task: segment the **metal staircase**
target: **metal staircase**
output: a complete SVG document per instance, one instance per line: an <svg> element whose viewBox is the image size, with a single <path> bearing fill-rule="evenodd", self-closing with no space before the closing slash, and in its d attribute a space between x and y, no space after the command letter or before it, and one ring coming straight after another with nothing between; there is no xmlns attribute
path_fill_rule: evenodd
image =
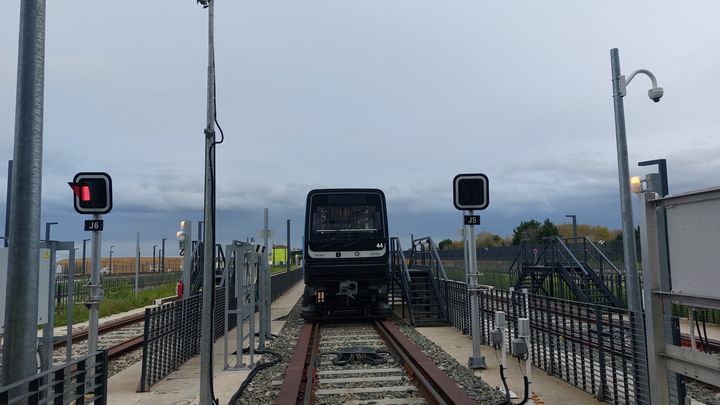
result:
<svg viewBox="0 0 720 405"><path fill-rule="evenodd" d="M556 236L545 238L542 248L534 247L530 254L530 245L525 242L521 243L521 248L510 268L511 280L514 279L516 291L525 288L532 293L567 299L573 299L585 302L618 307L622 305L622 274L606 256L589 240L583 237L562 239Z"/></svg>
<svg viewBox="0 0 720 405"><path fill-rule="evenodd" d="M400 286L404 302L407 303L412 325L417 326L444 325L448 324L447 308L445 300L446 294L439 288L438 278L447 279L445 272L431 238L424 238L413 241L413 247L409 261L405 257L398 238L391 238L393 278L395 283Z"/></svg>

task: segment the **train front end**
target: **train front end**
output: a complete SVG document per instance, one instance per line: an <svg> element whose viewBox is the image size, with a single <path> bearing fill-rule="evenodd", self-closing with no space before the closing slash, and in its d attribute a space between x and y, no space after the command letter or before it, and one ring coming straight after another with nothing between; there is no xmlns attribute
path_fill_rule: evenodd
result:
<svg viewBox="0 0 720 405"><path fill-rule="evenodd" d="M309 320L330 319L386 318L392 313L388 300L388 290L390 282L389 245L385 197L382 191L377 189L326 189L312 191L308 194L305 225L304 268L305 289L303 297L302 317Z"/></svg>

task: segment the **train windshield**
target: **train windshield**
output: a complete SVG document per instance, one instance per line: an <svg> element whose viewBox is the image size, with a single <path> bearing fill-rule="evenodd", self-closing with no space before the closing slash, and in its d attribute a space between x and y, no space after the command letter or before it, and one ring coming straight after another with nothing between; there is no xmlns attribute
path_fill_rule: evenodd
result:
<svg viewBox="0 0 720 405"><path fill-rule="evenodd" d="M383 214L381 198L379 194L320 194L312 196L311 211L311 237L323 239L328 238L341 238L345 236L355 238L364 235L370 237L383 234Z"/></svg>

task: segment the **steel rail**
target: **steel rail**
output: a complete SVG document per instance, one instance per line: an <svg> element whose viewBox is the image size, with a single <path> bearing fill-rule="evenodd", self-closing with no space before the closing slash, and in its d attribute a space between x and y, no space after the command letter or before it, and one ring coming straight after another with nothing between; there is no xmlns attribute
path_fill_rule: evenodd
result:
<svg viewBox="0 0 720 405"><path fill-rule="evenodd" d="M303 405L309 405L313 403L314 395L313 386L317 378L317 370L320 338L320 323L318 322L314 324L313 331L313 335L311 340L312 346L307 367L306 376L306 382L303 401Z"/></svg>
<svg viewBox="0 0 720 405"><path fill-rule="evenodd" d="M144 312L134 315L133 315L116 320L105 322L98 329L98 334L104 334L144 320L145 316ZM72 333L72 342L75 343L84 340L88 338L88 330ZM66 340L64 339L53 342L53 349L58 349L66 346Z"/></svg>
<svg viewBox="0 0 720 405"><path fill-rule="evenodd" d="M281 389L274 403L280 405L296 404L301 388L304 372L312 335L316 323L304 323L299 335L298 340L284 377Z"/></svg>
<svg viewBox="0 0 720 405"><path fill-rule="evenodd" d="M108 360L111 360L121 356L122 355L142 347L144 340L144 335L140 335L126 341L113 346L108 349Z"/></svg>
<svg viewBox="0 0 720 405"><path fill-rule="evenodd" d="M408 371L418 382L422 391L429 395L426 399L435 404L476 404L475 400L462 390L455 381L450 378L429 358L421 351L419 347L407 338L393 322L385 320L375 322L375 327L388 344L396 351L403 361L404 365Z"/></svg>

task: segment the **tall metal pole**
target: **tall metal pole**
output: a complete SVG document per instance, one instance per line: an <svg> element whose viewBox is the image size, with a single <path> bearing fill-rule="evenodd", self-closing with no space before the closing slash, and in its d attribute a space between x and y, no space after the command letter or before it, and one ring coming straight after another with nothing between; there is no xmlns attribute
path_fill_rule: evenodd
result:
<svg viewBox="0 0 720 405"><path fill-rule="evenodd" d="M214 287L214 276L215 270L214 256L215 240L214 236L215 192L215 125L214 121L215 111L214 56L214 0L208 0L208 64L207 87L207 124L204 131L205 137L205 177L204 200L204 227L202 309L200 357L201 355L200 393L199 404L204 405L209 405L213 403L212 354L213 337L212 316L212 307Z"/></svg>
<svg viewBox="0 0 720 405"><path fill-rule="evenodd" d="M57 222L46 222L45 235L45 241L50 241L50 229L52 225L55 225L59 223Z"/></svg>
<svg viewBox="0 0 720 405"><path fill-rule="evenodd" d="M573 228L573 238L577 238L577 226L576 215L565 215L566 217L571 218L572 218Z"/></svg>
<svg viewBox="0 0 720 405"><path fill-rule="evenodd" d="M137 295L139 291L139 283L140 261L140 232L137 232L136 237L136 255L135 276L135 280L134 291L135 295Z"/></svg>
<svg viewBox="0 0 720 405"><path fill-rule="evenodd" d="M6 199L5 221L4 240L4 246L8 248L9 226L10 206L12 191L12 175L13 161L8 159L7 185L6 190L7 190Z"/></svg>
<svg viewBox="0 0 720 405"><path fill-rule="evenodd" d="M86 242L90 240L91 239L83 239L83 243L82 260L82 272L83 276L87 275L86 270Z"/></svg>
<svg viewBox="0 0 720 405"><path fill-rule="evenodd" d="M9 223L8 232L9 240L6 306L2 369L2 384L7 385L34 375L36 371L36 360L35 356L37 336L36 331L38 309L39 251L41 204L41 182L43 126L45 35L45 0L22 0L20 7L18 62L14 147L13 160L15 165L12 178L12 195L9 207Z"/></svg>
<svg viewBox="0 0 720 405"><path fill-rule="evenodd" d="M287 222L287 252L286 267L286 271L289 272L290 270L291 251L290 246L290 219L288 219Z"/></svg>
<svg viewBox="0 0 720 405"><path fill-rule="evenodd" d="M659 268L658 281L662 291L672 291L672 282L670 262L666 207L662 206L656 209L657 239L658 260ZM647 175L646 179L653 183L651 188L649 183L647 192L657 192L662 198L669 194L666 159L658 159L638 162L638 166L658 165L658 173L652 173ZM679 318L672 315L672 309L665 307L662 314L671 320L663 323L665 342L679 346L681 341ZM676 392L676 397L682 400L686 395L686 388L682 374L669 372L670 378L667 383L671 392ZM689 311L690 317L691 334L692 336L694 332L692 319L693 309ZM691 345L694 349L694 338L691 336Z"/></svg>
<svg viewBox="0 0 720 405"><path fill-rule="evenodd" d="M269 240L269 209L264 207L263 244L266 250L262 254L262 262L259 267L262 274L260 286L260 305L262 309L260 313L260 329L261 333L259 337L258 348L264 351L266 335L270 333L270 285L271 281L270 276L270 271L268 267L268 254L269 250L268 246Z"/></svg>
<svg viewBox="0 0 720 405"><path fill-rule="evenodd" d="M156 272L156 251L157 245L153 245L153 257L152 268L152 272Z"/></svg>
<svg viewBox="0 0 720 405"><path fill-rule="evenodd" d="M189 219L181 222L181 228L184 233L184 241L185 245L183 255L183 270L181 279L184 287L183 290L182 298L188 297L190 293L190 288L192 271L193 255L192 228L192 223Z"/></svg>
<svg viewBox="0 0 720 405"><path fill-rule="evenodd" d="M645 332L642 317L642 298L637 267L636 246L631 199L629 167L624 113L623 94L621 87L622 76L620 66L618 49L614 47L611 51L611 65L617 150L619 182L621 202L624 259L625 269L625 281L628 306L632 327L631 334L638 337L633 339L633 350L636 354L642 351L639 342L645 340ZM646 368L638 362L636 357L633 363L635 381L641 384L648 382Z"/></svg>
<svg viewBox="0 0 720 405"><path fill-rule="evenodd" d="M165 258L166 254L165 247L165 240L168 238L162 238L162 244L161 253L162 251L161 260L161 272L164 272L165 270Z"/></svg>
<svg viewBox="0 0 720 405"><path fill-rule="evenodd" d="M112 257L114 245L111 245L109 251L109 274L111 275L113 274L112 267Z"/></svg>
<svg viewBox="0 0 720 405"><path fill-rule="evenodd" d="M473 225L465 225L466 242L468 262L467 278L468 284L468 289L470 294L471 314L472 348L472 355L469 359L468 365L472 369L485 369L486 365L485 358L481 354L480 348L481 344L480 325L479 297L478 296L479 292L477 284L477 250L475 240L475 231ZM467 210L468 215L473 215L473 210Z"/></svg>
<svg viewBox="0 0 720 405"><path fill-rule="evenodd" d="M47 321L43 327L42 337L40 345L41 346L40 353L41 368L44 372L51 368L53 360L52 358L54 334L55 306L56 294L56 274L55 270L56 264L56 242L51 242L47 238L45 247L49 249L50 253L48 281L48 301L47 306L48 314ZM46 224L46 230L49 230L49 224Z"/></svg>
<svg viewBox="0 0 720 405"><path fill-rule="evenodd" d="M101 244L102 240L100 231L94 230L91 235L92 241L92 249L91 262L92 268L90 282L90 298L86 305L89 305L88 346L88 355L97 352L98 334L99 306L101 294L100 281ZM99 220L103 217L98 214L93 214L93 220Z"/></svg>
<svg viewBox="0 0 720 405"><path fill-rule="evenodd" d="M642 307L640 287L637 267L635 233L634 233L630 186L630 181L624 111L623 96L621 90L621 73L618 49L614 47L611 51L611 59L613 94L617 149L619 184L621 203L624 257L628 307L632 311L641 311Z"/></svg>

